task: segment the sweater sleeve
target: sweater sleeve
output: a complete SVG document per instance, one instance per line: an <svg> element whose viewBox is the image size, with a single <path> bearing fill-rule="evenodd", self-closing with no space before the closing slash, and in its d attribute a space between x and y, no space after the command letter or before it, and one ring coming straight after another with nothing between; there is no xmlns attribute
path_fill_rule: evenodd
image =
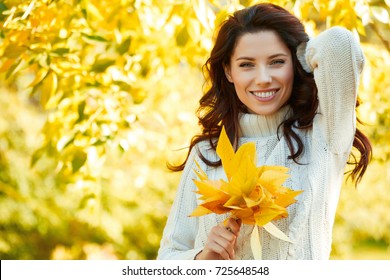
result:
<svg viewBox="0 0 390 280"><path fill-rule="evenodd" d="M313 136L323 138L333 153L340 154L350 150L354 137L356 126L355 106L360 74L364 64L364 56L359 44L351 32L344 28L340 27L333 27L325 31L315 38L299 46L297 52L298 58L304 69L308 72L313 72L318 91L318 97L319 105L316 117L313 122Z"/></svg>
<svg viewBox="0 0 390 280"><path fill-rule="evenodd" d="M198 228L198 219L193 217L188 217L197 206L196 187L193 181L196 176L193 169L196 167L195 160L200 164L202 163L197 154L197 147L194 147L191 152L181 178L173 205L172 206L163 234L158 253L157 259L173 259L190 260L195 258L195 256L204 248L194 248L194 243Z"/></svg>

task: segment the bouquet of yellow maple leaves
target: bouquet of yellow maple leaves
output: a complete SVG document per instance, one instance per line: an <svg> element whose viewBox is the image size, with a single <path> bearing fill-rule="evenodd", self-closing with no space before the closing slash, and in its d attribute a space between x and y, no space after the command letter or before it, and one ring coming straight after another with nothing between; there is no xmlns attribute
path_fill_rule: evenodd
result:
<svg viewBox="0 0 390 280"><path fill-rule="evenodd" d="M199 199L203 201L192 213L190 216L195 217L213 213L219 214L230 213L233 218L240 219L245 224L256 225L251 236L251 243L253 254L256 259L261 259L261 245L257 226L261 226L271 234L280 239L290 242L292 241L270 221L288 217L287 207L296 201L295 197L303 191L292 190L283 186L282 185L289 176L287 167L279 166L256 166L256 148L254 143L245 143L235 153L223 126L217 146L216 152L221 159L222 165L227 177L227 181L222 179L218 180L209 180L205 172L201 170L199 164L197 164L199 170L195 170L199 180L194 180L200 195Z"/></svg>

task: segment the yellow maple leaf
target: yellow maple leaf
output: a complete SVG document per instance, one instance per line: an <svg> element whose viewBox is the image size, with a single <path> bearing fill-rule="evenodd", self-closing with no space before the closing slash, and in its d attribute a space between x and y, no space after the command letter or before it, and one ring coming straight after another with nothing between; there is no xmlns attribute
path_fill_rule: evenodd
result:
<svg viewBox="0 0 390 280"><path fill-rule="evenodd" d="M201 180L195 180L194 182L198 189L196 193L200 195L199 199L205 201L197 207L190 215L192 217L200 216L212 213L222 214L230 211L231 210L223 205L229 200L230 196L220 189L226 182L220 180L218 181L208 180L207 176L204 176L205 172L201 171L196 172Z"/></svg>
<svg viewBox="0 0 390 280"><path fill-rule="evenodd" d="M229 140L225 130L223 126L220 136L216 150L216 152L219 156L221 159L222 165L227 176L228 180L230 179L232 174L234 171L234 166L232 165L235 155L234 150Z"/></svg>

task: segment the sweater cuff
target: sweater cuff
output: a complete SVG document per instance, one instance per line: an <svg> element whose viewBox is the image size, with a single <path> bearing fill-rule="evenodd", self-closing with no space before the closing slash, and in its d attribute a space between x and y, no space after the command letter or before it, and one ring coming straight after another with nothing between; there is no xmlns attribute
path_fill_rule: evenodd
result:
<svg viewBox="0 0 390 280"><path fill-rule="evenodd" d="M166 249L160 250L158 255L156 259L159 260L195 260L195 258L204 248L202 247L200 248L196 248L184 251L172 250Z"/></svg>
<svg viewBox="0 0 390 280"><path fill-rule="evenodd" d="M298 60L300 63L303 69L308 73L312 73L314 69L313 69L307 61L307 57L306 52L308 42L302 42L297 48L297 52L296 52Z"/></svg>

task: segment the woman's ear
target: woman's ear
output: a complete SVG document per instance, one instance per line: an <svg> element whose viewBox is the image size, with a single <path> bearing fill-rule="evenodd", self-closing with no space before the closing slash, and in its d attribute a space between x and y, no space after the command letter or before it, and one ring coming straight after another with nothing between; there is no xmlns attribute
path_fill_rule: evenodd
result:
<svg viewBox="0 0 390 280"><path fill-rule="evenodd" d="M227 79L230 83L234 83L233 82L231 75L230 66L228 65L224 65L224 69L225 75Z"/></svg>

